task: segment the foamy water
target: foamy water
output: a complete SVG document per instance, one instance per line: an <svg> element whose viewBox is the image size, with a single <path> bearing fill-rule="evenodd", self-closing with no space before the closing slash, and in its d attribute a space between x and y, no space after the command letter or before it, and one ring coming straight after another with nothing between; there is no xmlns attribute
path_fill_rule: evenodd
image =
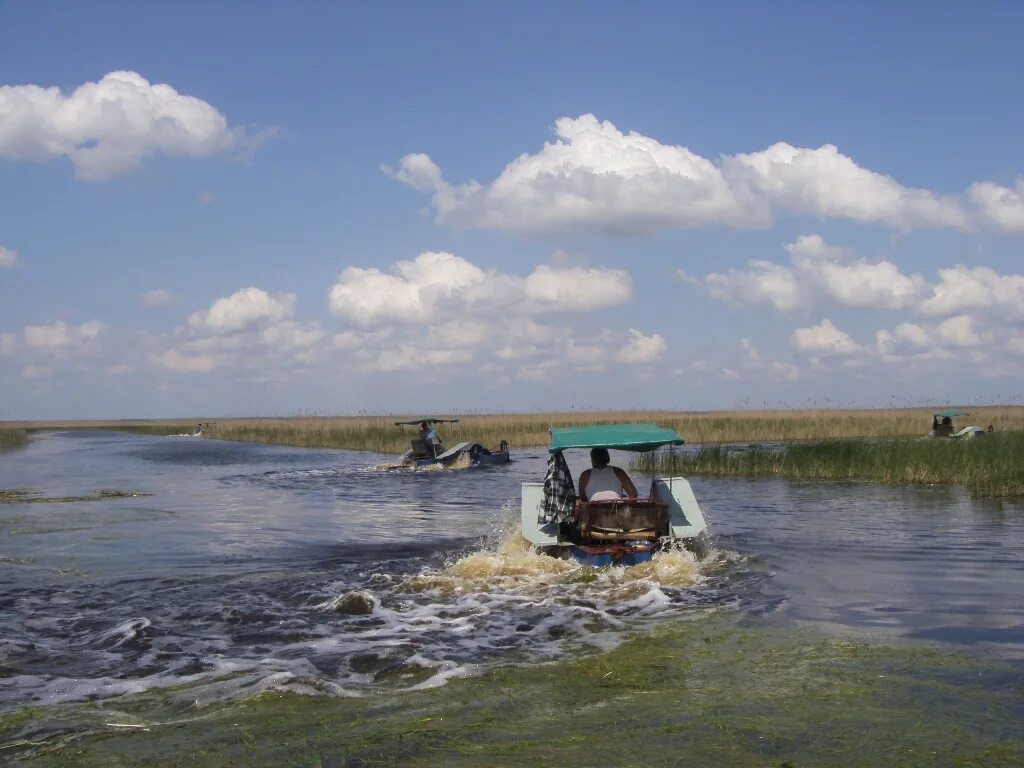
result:
<svg viewBox="0 0 1024 768"><path fill-rule="evenodd" d="M971 643L1014 656L1024 645L1019 617L1024 610L1022 519L946 489L900 490L861 485L697 480L693 484L712 521L716 548L700 563L687 551L659 552L651 562L629 568L591 569L535 552L517 532L519 484L543 477L545 452L513 452L513 464L497 467L380 472L378 455L99 433L49 434L0 460L0 488L29 488L49 497L86 495L102 487L151 495L71 504L10 504L0 510L0 708L105 697L191 682L184 695L202 703L275 688L342 697L433 686L505 664L533 664L618 645L625 637L683 617L697 621L706 611L737 610L788 616L834 629Z"/></svg>

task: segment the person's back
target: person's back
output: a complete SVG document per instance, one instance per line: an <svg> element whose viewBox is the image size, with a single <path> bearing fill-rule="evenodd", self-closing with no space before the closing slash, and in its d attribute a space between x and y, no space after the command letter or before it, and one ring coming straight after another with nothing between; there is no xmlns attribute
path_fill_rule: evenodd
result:
<svg viewBox="0 0 1024 768"><path fill-rule="evenodd" d="M586 501L600 501L620 499L624 497L634 498L637 494L636 489L626 473L619 468L609 465L609 454L607 450L599 447L591 450L592 468L584 471L580 478L580 497Z"/></svg>
<svg viewBox="0 0 1024 768"><path fill-rule="evenodd" d="M592 468L586 486L587 496L590 501L614 500L621 498L624 494L623 486L613 466L606 466L599 468Z"/></svg>

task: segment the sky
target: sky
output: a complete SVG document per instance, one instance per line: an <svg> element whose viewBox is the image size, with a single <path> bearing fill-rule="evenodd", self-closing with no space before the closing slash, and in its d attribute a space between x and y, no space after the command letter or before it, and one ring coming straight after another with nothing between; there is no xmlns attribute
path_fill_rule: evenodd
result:
<svg viewBox="0 0 1024 768"><path fill-rule="evenodd" d="M1024 366L1024 59L1019 54L1024 5L1016 3L700 3L522 2L518 3L0 2L0 419L137 418L661 408L686 410L1020 403Z"/></svg>

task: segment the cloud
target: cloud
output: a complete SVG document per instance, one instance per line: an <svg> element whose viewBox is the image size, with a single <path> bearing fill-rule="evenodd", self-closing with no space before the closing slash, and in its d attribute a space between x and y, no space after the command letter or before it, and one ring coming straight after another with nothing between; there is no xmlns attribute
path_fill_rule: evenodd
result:
<svg viewBox="0 0 1024 768"><path fill-rule="evenodd" d="M526 279L524 288L527 299L546 310L573 311L586 311L623 304L631 298L631 281L629 275L622 270L598 269L581 269L577 268L561 269L540 265L534 269Z"/></svg>
<svg viewBox="0 0 1024 768"><path fill-rule="evenodd" d="M207 373L218 367L218 359L212 355L206 354L190 355L182 353L175 349L169 349L161 354L153 356L152 361L156 366L175 373Z"/></svg>
<svg viewBox="0 0 1024 768"><path fill-rule="evenodd" d="M283 351L307 348L317 343L324 337L325 333L318 323L299 323L290 321L276 324L263 329L260 335L262 343L270 347Z"/></svg>
<svg viewBox="0 0 1024 768"><path fill-rule="evenodd" d="M62 321L47 325L27 325L24 329L25 340L28 347L36 349L47 349L56 350L74 348L80 348L97 339L106 328L104 324L96 320L85 322L78 326L70 326Z"/></svg>
<svg viewBox="0 0 1024 768"><path fill-rule="evenodd" d="M710 297L714 299L741 305L767 304L779 311L786 312L799 308L803 302L801 287L794 271L786 267L762 260L747 261L748 271L730 269L726 274L711 273L704 278L704 284Z"/></svg>
<svg viewBox="0 0 1024 768"><path fill-rule="evenodd" d="M16 251L7 248L3 246L0 246L0 268L11 267L17 262L18 255Z"/></svg>
<svg viewBox="0 0 1024 768"><path fill-rule="evenodd" d="M857 354L863 351L862 347L851 339L847 333L838 329L827 317L817 325L795 330L791 337L793 345L801 352L827 356L832 355L850 355Z"/></svg>
<svg viewBox="0 0 1024 768"><path fill-rule="evenodd" d="M394 169L386 165L382 165L381 169L388 175L420 192L428 192L440 189L444 186L441 171L428 155L420 153L412 153L401 158L398 169Z"/></svg>
<svg viewBox="0 0 1024 768"><path fill-rule="evenodd" d="M145 157L156 153L195 157L214 155L258 139L247 137L243 130L229 127L226 119L217 109L201 99L179 93L168 84L152 84L136 72L114 70L98 81L84 83L66 96L58 87L45 88L37 85L0 86L0 156L15 159L41 161L56 157L68 157L74 165L77 177L90 180L104 179L134 170Z"/></svg>
<svg viewBox="0 0 1024 768"><path fill-rule="evenodd" d="M939 339L955 347L976 347L984 345L991 341L991 336L987 334L980 334L975 331L973 318L967 315L960 315L943 321L937 325L936 332Z"/></svg>
<svg viewBox="0 0 1024 768"><path fill-rule="evenodd" d="M10 332L2 332L0 335L0 355L12 355L17 350L19 345L16 333Z"/></svg>
<svg viewBox="0 0 1024 768"><path fill-rule="evenodd" d="M261 322L276 322L290 318L294 313L295 295L290 293L273 296L260 288L250 287L238 291L228 297L220 298L214 301L208 310L192 314L188 320L190 326L218 333L239 331Z"/></svg>
<svg viewBox="0 0 1024 768"><path fill-rule="evenodd" d="M646 335L635 329L629 329L629 338L627 342L618 352L617 359L627 363L644 363L653 362L659 359L667 349L667 345L663 338L657 334Z"/></svg>
<svg viewBox="0 0 1024 768"><path fill-rule="evenodd" d="M45 378L51 375L53 371L52 367L29 364L22 369L21 376L27 379L32 379Z"/></svg>
<svg viewBox="0 0 1024 768"><path fill-rule="evenodd" d="M968 188L967 197L976 209L978 218L991 227L1008 232L1024 232L1024 179L1018 179L1014 188L1003 187L992 182L977 182Z"/></svg>
<svg viewBox="0 0 1024 768"><path fill-rule="evenodd" d="M142 307L147 309L167 307L177 303L178 299L166 289L161 288L143 292L140 296L140 303Z"/></svg>
<svg viewBox="0 0 1024 768"><path fill-rule="evenodd" d="M545 265L537 266L526 278L484 271L465 259L446 252L424 252L411 261L399 261L394 265L392 275L375 268L348 267L342 272L329 294L329 306L334 315L365 326L388 322L422 323L446 313L454 317L469 311L503 311L519 314L535 314L549 312L583 312L617 305L628 301L631 295L631 279L625 271L600 268L558 268Z"/></svg>
<svg viewBox="0 0 1024 768"><path fill-rule="evenodd" d="M943 315L978 309L989 309L1011 316L1024 317L1024 275L1019 274L1001 275L987 267L969 268L961 264L953 268L939 270L939 283L932 288L932 295L920 303L919 310L926 315Z"/></svg>
<svg viewBox="0 0 1024 768"><path fill-rule="evenodd" d="M904 187L888 176L862 168L830 143L816 149L798 148L781 141L761 152L723 157L721 166L733 184L747 187L774 209L797 214L808 214L824 218L843 218L863 223L881 223L897 229L924 227L944 227L965 228L968 220L960 202L952 198L938 196L926 190Z"/></svg>
<svg viewBox="0 0 1024 768"><path fill-rule="evenodd" d="M880 309L899 309L912 305L925 290L925 280L919 275L903 275L895 264L885 260L873 263L862 259L854 261L847 250L830 246L818 235L799 236L796 241L786 246L795 270L807 281L822 289L828 296L844 306Z"/></svg>
<svg viewBox="0 0 1024 768"><path fill-rule="evenodd" d="M587 114L575 118L563 117L555 121L555 138L535 154L523 154L510 162L492 182L446 183L441 170L426 153L405 155L396 168L382 167L390 176L420 192L430 194L438 224L456 228L497 230L519 234L547 235L578 231L599 231L612 234L645 235L668 229L715 225L742 228L767 228L778 214L837 218L903 230L924 227L966 229L984 226L1006 231L1024 231L1024 180L1011 189L985 180L974 184L961 194L947 195L903 185L887 175L864 168L829 143L817 148L800 148L781 141L759 152L723 156L713 161L680 146L667 144L635 132L624 133L611 123Z"/></svg>
<svg viewBox="0 0 1024 768"><path fill-rule="evenodd" d="M921 275L904 275L895 264L886 260L875 262L856 258L849 250L829 245L818 235L802 235L785 247L790 257L790 266L763 260L749 260L745 270L730 269L727 273L710 273L701 280L685 274L684 281L703 286L711 298L739 305L768 305L783 313L811 307L819 297L825 297L844 306L867 309L902 309L912 307L920 302L929 290L927 282Z"/></svg>

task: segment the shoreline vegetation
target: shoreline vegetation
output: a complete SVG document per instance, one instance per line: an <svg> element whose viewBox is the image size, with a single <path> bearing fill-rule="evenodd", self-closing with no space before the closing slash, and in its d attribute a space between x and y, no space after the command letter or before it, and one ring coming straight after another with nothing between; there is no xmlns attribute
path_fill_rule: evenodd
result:
<svg viewBox="0 0 1024 768"><path fill-rule="evenodd" d="M828 440L779 446L732 446L708 445L695 452L661 452L639 459L634 466L638 470L662 475L764 477L799 479L870 481L892 485L963 485L972 495L988 498L1024 498L1024 431L991 434L979 439L968 440L907 438Z"/></svg>
<svg viewBox="0 0 1024 768"><path fill-rule="evenodd" d="M995 498L1024 497L1024 406L964 407L971 414L958 420L958 425L994 426L994 434L978 440L924 440L934 408L837 409L689 412L657 411L577 411L573 412L452 415L458 422L437 426L446 446L469 440L493 447L506 439L512 450L547 446L550 426L579 426L609 422L653 422L672 429L702 449L657 454L654 469L677 474L815 479L854 479L896 484L962 484L976 495ZM23 444L29 432L59 429L112 429L150 435L190 434L203 422L203 437L223 440L395 454L405 451L416 432L415 427L395 427L394 422L418 418L418 414L385 416L95 421L8 422L0 425L0 448ZM738 450L736 444L762 444Z"/></svg>
<svg viewBox="0 0 1024 768"><path fill-rule="evenodd" d="M18 448L26 444L28 440L27 430L20 428L8 428L0 427L0 451L8 449Z"/></svg>

